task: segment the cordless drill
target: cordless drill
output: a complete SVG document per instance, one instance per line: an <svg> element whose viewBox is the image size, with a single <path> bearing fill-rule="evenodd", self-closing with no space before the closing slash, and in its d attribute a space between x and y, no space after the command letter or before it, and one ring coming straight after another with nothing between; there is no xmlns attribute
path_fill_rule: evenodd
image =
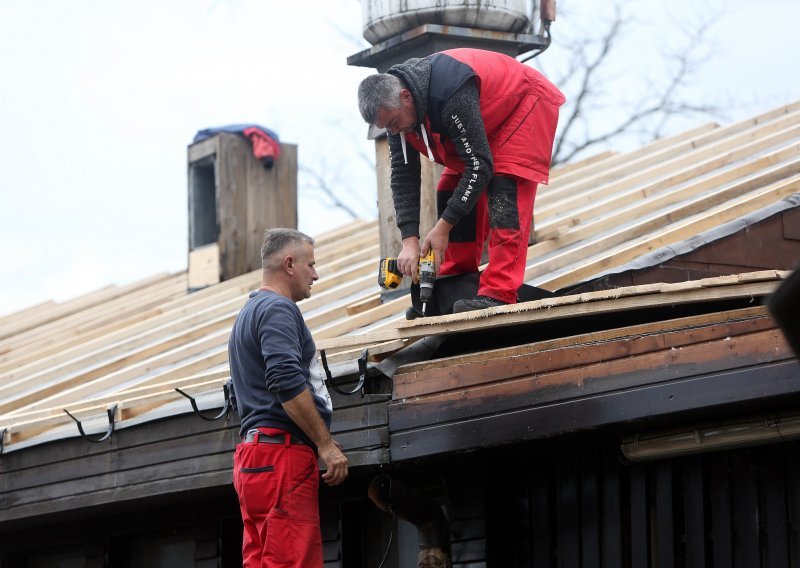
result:
<svg viewBox="0 0 800 568"><path fill-rule="evenodd" d="M425 256L420 257L419 263L418 274L420 289L420 301L422 304L422 314L425 315L426 307L432 296L435 279L435 265L433 248L431 248ZM385 258L380 261L378 278L378 282L381 287L387 289L394 289L398 287L402 281L403 276L397 266L397 258Z"/></svg>

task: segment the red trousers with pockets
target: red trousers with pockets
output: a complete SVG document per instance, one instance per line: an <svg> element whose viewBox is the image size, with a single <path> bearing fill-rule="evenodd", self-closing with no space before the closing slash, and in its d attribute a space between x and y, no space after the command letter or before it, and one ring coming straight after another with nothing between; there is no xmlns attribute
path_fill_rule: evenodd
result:
<svg viewBox="0 0 800 568"><path fill-rule="evenodd" d="M318 500L319 474L316 452L310 446L289 444L290 437L286 435L287 442L283 444L241 442L235 450L233 480L239 500L244 527L243 534L243 568L322 568L323 562ZM286 434L283 430L259 427L259 431L269 435Z"/></svg>
<svg viewBox="0 0 800 568"><path fill-rule="evenodd" d="M488 266L481 274L478 295L483 295L508 303L517 303L517 291L523 282L527 258L527 251L535 197L538 184L533 181L501 174L494 176L471 212L467 215L451 230L448 244L439 274L443 276L477 272L480 264L485 241L488 235ZM437 188L437 201L440 215L461 178L461 173L445 167Z"/></svg>

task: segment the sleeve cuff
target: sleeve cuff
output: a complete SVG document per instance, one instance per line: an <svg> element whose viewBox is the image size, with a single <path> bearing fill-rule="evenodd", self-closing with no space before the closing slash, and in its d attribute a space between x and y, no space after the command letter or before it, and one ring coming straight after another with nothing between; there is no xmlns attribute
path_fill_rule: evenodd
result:
<svg viewBox="0 0 800 568"><path fill-rule="evenodd" d="M414 236L419 237L419 223L409 222L403 224L398 227L400 231L402 240L403 239Z"/></svg>
<svg viewBox="0 0 800 568"><path fill-rule="evenodd" d="M303 391L308 390L308 387L304 382L296 387L278 392L276 394L277 397L282 404L287 402L291 400L303 392Z"/></svg>

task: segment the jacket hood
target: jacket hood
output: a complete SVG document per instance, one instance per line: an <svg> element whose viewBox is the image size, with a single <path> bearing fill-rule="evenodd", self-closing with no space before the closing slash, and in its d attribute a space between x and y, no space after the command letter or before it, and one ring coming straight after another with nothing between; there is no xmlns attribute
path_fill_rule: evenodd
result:
<svg viewBox="0 0 800 568"><path fill-rule="evenodd" d="M386 72L400 78L406 85L411 92L414 100L417 114L417 126L424 124L424 120L427 110L427 102L431 71L431 64L429 58L412 58L404 62L393 66Z"/></svg>

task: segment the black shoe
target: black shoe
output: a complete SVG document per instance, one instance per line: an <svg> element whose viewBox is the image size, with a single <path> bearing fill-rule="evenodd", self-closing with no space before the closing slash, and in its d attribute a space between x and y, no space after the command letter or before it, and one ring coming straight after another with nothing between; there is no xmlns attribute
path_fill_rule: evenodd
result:
<svg viewBox="0 0 800 568"><path fill-rule="evenodd" d="M460 313L464 312L484 309L503 305L507 305L507 303L487 296L479 295L472 299L464 299L456 301L453 306L453 313Z"/></svg>

